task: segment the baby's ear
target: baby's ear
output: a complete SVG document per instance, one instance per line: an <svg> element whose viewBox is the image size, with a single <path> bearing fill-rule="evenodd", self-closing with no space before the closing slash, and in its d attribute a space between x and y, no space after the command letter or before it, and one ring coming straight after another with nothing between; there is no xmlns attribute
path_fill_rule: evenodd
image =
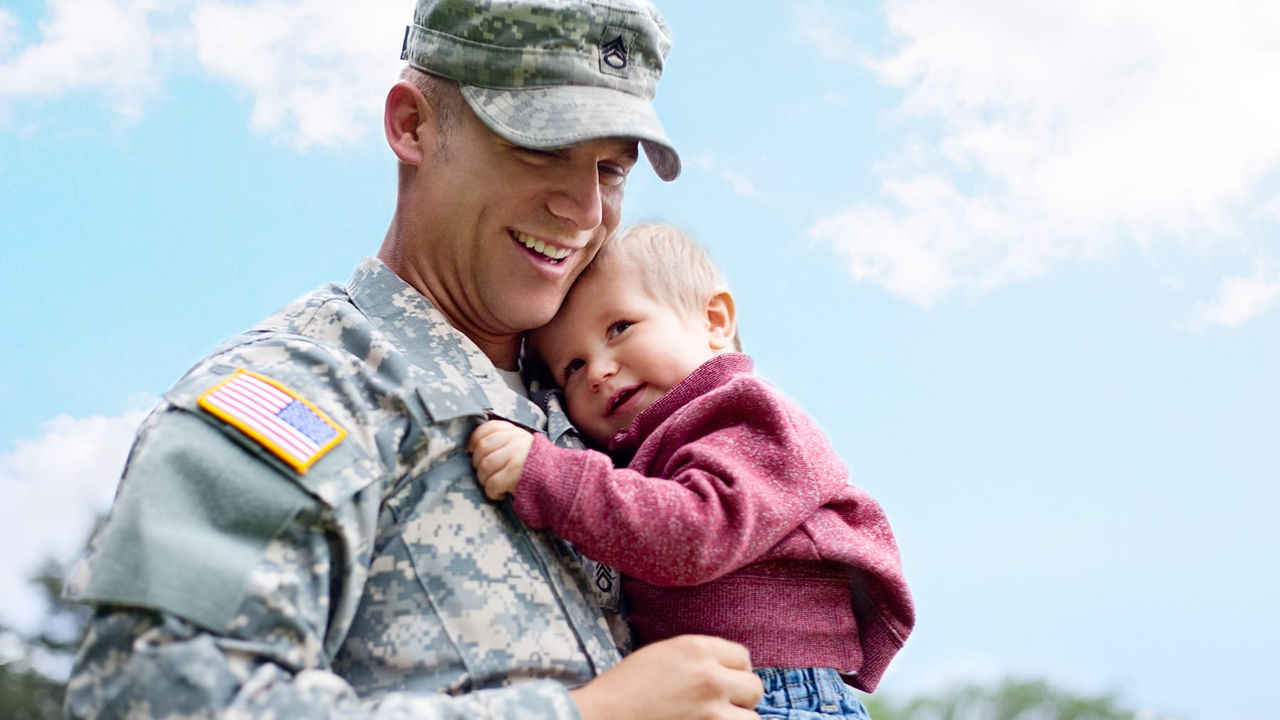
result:
<svg viewBox="0 0 1280 720"><path fill-rule="evenodd" d="M726 290L717 293L708 300L706 310L706 326L708 333L709 344L712 350L718 353L734 347L734 340L736 333L736 319L734 302L730 292Z"/></svg>

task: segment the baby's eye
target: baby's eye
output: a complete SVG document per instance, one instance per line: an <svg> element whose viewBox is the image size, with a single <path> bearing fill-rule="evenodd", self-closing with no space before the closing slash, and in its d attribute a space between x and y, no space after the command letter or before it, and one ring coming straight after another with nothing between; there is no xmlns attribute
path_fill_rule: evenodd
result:
<svg viewBox="0 0 1280 720"><path fill-rule="evenodd" d="M634 323L627 321L618 321L609 327L607 333L607 337L611 339L621 334L630 328Z"/></svg>
<svg viewBox="0 0 1280 720"><path fill-rule="evenodd" d="M565 381L574 373L585 365L584 361L581 359L573 359L566 364L562 374Z"/></svg>

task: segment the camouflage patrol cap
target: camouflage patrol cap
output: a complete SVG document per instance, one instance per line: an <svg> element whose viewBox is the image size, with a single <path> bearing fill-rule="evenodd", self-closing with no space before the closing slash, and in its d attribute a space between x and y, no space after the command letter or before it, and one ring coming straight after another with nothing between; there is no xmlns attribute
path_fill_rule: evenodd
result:
<svg viewBox="0 0 1280 720"><path fill-rule="evenodd" d="M407 27L401 58L418 69L458 81L467 104L490 129L512 143L539 149L561 147L585 141L610 137L638 138L656 172L664 180L672 180L680 173L680 160L651 106L671 40L664 19L647 0L418 0L412 24Z"/></svg>

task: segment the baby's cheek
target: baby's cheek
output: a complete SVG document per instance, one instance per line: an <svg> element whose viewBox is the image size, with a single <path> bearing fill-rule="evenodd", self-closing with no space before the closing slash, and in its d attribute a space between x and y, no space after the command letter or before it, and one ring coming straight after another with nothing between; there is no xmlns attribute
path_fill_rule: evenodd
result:
<svg viewBox="0 0 1280 720"><path fill-rule="evenodd" d="M578 393L566 393L566 411L571 422L578 426L586 419L584 411L585 409L584 400L580 397Z"/></svg>

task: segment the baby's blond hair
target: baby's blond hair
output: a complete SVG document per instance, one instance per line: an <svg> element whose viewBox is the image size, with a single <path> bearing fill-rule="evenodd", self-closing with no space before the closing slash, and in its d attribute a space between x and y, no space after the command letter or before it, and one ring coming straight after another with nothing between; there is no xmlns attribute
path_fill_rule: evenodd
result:
<svg viewBox="0 0 1280 720"><path fill-rule="evenodd" d="M649 222L636 225L619 232L605 243L583 275L590 273L594 267L617 262L628 263L639 273L643 287L657 301L667 303L678 311L697 314L705 310L709 300L720 292L729 292L729 287L708 251L680 228L666 222ZM734 349L741 352L741 344L735 327Z"/></svg>

